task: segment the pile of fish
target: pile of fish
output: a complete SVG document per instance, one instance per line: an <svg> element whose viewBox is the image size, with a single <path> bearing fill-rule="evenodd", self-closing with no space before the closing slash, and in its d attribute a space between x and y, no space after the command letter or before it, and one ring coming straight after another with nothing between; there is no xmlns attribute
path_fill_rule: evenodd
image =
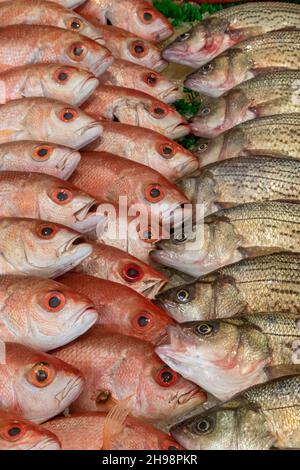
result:
<svg viewBox="0 0 300 470"><path fill-rule="evenodd" d="M0 249L0 450L107 450L260 449L300 447L300 172L300 28L300 5L278 3L252 3L224 9L207 18L174 40L172 24L146 0L0 0ZM203 94L202 107L189 123L171 106L183 93L162 71L172 62L194 67L184 85ZM149 223L129 224L120 203L125 196L129 207L140 207ZM175 141L191 133L202 138L193 154ZM114 215L118 227L126 231L124 238L115 236L107 227L107 220ZM171 224L171 238L163 231L165 218ZM182 208L192 230L184 231ZM203 208L202 218L196 217L198 205ZM172 40L162 51L159 43Z"/></svg>

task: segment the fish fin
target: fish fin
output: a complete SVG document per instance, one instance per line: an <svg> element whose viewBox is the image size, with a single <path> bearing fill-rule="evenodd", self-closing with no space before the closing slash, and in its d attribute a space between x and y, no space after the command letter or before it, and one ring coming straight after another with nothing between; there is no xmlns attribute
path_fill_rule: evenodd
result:
<svg viewBox="0 0 300 470"><path fill-rule="evenodd" d="M281 364L283 365L273 366L269 366L265 368L266 374L267 374L268 380L279 378L285 376L289 376L296 375L300 374L300 365L294 364L295 365L289 364Z"/></svg>
<svg viewBox="0 0 300 470"><path fill-rule="evenodd" d="M132 395L125 399L118 402L118 404L110 410L105 419L103 431L103 439L102 450L111 450L112 446L112 441L113 437L120 433L123 429L123 425L127 417L130 413L130 403Z"/></svg>
<svg viewBox="0 0 300 470"><path fill-rule="evenodd" d="M250 105L247 110L254 114L256 118L261 117L272 115L276 114L276 107L277 105L281 106L281 98L275 98L275 99L259 104L253 104L253 106ZM275 105L275 110L274 108Z"/></svg>

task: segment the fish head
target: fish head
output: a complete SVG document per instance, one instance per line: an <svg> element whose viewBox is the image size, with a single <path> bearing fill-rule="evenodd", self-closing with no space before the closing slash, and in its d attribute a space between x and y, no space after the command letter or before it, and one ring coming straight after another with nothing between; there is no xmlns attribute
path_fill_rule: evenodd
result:
<svg viewBox="0 0 300 470"><path fill-rule="evenodd" d="M181 98L182 97L182 93L177 85L175 84L163 75L149 68L143 67L138 68L134 66L131 70L128 66L125 71L130 76L131 80L134 85L133 88L141 90L145 93L149 94L166 103L171 103Z"/></svg>
<svg viewBox="0 0 300 470"><path fill-rule="evenodd" d="M15 394L15 399L21 412L21 416L31 421L38 423L43 422L60 413L72 403L79 395L83 391L84 379L80 371L53 356L43 353L16 343L6 343L6 360L12 374L13 386Z"/></svg>
<svg viewBox="0 0 300 470"><path fill-rule="evenodd" d="M213 139L201 139L197 144L194 150L194 154L199 158L199 164L200 168L209 164L217 162L218 160L222 160L222 154L224 142L224 135L222 134Z"/></svg>
<svg viewBox="0 0 300 470"><path fill-rule="evenodd" d="M0 418L0 450L60 450L61 446L57 437L46 429L29 421L20 419L9 414L3 413L1 411Z"/></svg>
<svg viewBox="0 0 300 470"><path fill-rule="evenodd" d="M157 47L144 39L137 37L128 36L130 37L122 38L120 45L120 51L118 55L127 61L159 71L163 70L167 66L167 62L162 59L160 51Z"/></svg>
<svg viewBox="0 0 300 470"><path fill-rule="evenodd" d="M202 105L198 112L191 120L190 124L191 132L198 136L202 137L211 138L216 136L226 130L225 125L227 114L227 101L225 97L221 97L217 99L213 98L205 97L202 103Z"/></svg>
<svg viewBox="0 0 300 470"><path fill-rule="evenodd" d="M81 157L80 153L76 151L63 146L61 146L54 144L40 142L36 142L31 146L25 146L24 159L28 160L28 168L32 171L43 173L51 174L56 177L62 179L68 179L80 162Z"/></svg>
<svg viewBox="0 0 300 470"><path fill-rule="evenodd" d="M87 19L80 15L75 11L69 12L65 12L61 17L62 27L68 30L73 32L78 33L93 40L102 46L105 45L105 41L101 33L101 31L97 26Z"/></svg>
<svg viewBox="0 0 300 470"><path fill-rule="evenodd" d="M222 95L230 86L228 82L231 71L229 56L223 54L208 63L203 65L195 72L189 75L185 80L184 85L189 88L209 96L218 97Z"/></svg>

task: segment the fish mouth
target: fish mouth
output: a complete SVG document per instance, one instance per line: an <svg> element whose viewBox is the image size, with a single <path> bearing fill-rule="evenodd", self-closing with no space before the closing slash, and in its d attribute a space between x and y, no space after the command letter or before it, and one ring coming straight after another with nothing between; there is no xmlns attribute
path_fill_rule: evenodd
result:
<svg viewBox="0 0 300 470"><path fill-rule="evenodd" d="M81 156L78 151L69 150L71 151L67 152L56 166L56 169L58 173L58 177L62 179L67 180L71 175L77 167L80 161L81 157Z"/></svg>
<svg viewBox="0 0 300 470"><path fill-rule="evenodd" d="M83 388L85 382L83 377L79 376L80 377L75 377L69 381L62 391L58 393L55 397L57 401L61 404L68 397L73 401L77 399L81 392Z"/></svg>
<svg viewBox="0 0 300 470"><path fill-rule="evenodd" d="M93 40L94 41L98 44L105 47L106 43L104 38L102 37L104 36L99 36L95 34L95 36L91 37Z"/></svg>
<svg viewBox="0 0 300 470"><path fill-rule="evenodd" d="M84 259L91 254L93 250L91 245L88 244L85 239L82 235L76 234L69 242L60 247L58 251L59 255L59 256L68 255L73 255L78 254L78 259L80 260ZM80 251L80 253L77 252Z"/></svg>
<svg viewBox="0 0 300 470"><path fill-rule="evenodd" d="M182 394L178 397L178 403L179 405L183 405L187 403L192 400L197 400L199 404L199 402L203 403L207 401L207 393L199 387L195 387L189 391Z"/></svg>
<svg viewBox="0 0 300 470"><path fill-rule="evenodd" d="M172 139L175 140L190 134L191 130L189 124L185 123L181 123L169 129L166 129L167 136Z"/></svg>
<svg viewBox="0 0 300 470"><path fill-rule="evenodd" d="M170 37L173 33L173 28L169 26L166 26L156 33L155 38L156 41L159 42L164 40Z"/></svg>
<svg viewBox="0 0 300 470"><path fill-rule="evenodd" d="M86 306L74 317L73 321L73 325L77 327L78 323L84 328L81 330L83 335L97 320L98 318L98 313L92 303L91 305Z"/></svg>
<svg viewBox="0 0 300 470"><path fill-rule="evenodd" d="M183 177L186 176L190 175L199 169L199 161L198 159L195 155L194 158L188 157L183 157L182 160L185 159L185 161L180 162L182 163L177 162L175 167L174 168L177 174L176 180L177 179L178 180Z"/></svg>
<svg viewBox="0 0 300 470"><path fill-rule="evenodd" d="M79 232L84 233L91 231L96 228L97 225L103 223L103 216L97 213L100 203L98 203L94 200L75 213L74 214L74 226Z"/></svg>
<svg viewBox="0 0 300 470"><path fill-rule="evenodd" d="M61 448L61 446L58 440L56 440L53 438L48 437L40 441L28 450L60 450Z"/></svg>
<svg viewBox="0 0 300 470"><path fill-rule="evenodd" d="M78 99L75 104L78 106L80 106L89 98L99 85L99 81L96 77L92 76L84 80L80 87L79 91L78 92L78 96L82 96L82 98Z"/></svg>
<svg viewBox="0 0 300 470"><path fill-rule="evenodd" d="M180 87L173 86L166 90L162 91L159 95L159 99L167 103L172 103L182 97L182 94L179 88Z"/></svg>
<svg viewBox="0 0 300 470"><path fill-rule="evenodd" d="M160 280L149 280L144 282L142 287L139 292L150 299L153 299L160 291L163 287L163 286L167 284L168 280L166 279L162 279Z"/></svg>
<svg viewBox="0 0 300 470"><path fill-rule="evenodd" d="M98 138L102 136L103 130L103 128L100 122L94 121L81 128L76 130L75 132L79 138L77 142L76 139L76 135L74 140L73 147L74 149L78 150L88 145L92 142Z"/></svg>
<svg viewBox="0 0 300 470"><path fill-rule="evenodd" d="M94 62L91 70L93 74L97 77L103 74L112 64L114 60L114 59L111 53L107 53L103 58L99 60Z"/></svg>
<svg viewBox="0 0 300 470"><path fill-rule="evenodd" d="M153 70L158 71L156 72L161 72L168 66L168 62L161 58L161 59L156 62L156 63L152 65Z"/></svg>

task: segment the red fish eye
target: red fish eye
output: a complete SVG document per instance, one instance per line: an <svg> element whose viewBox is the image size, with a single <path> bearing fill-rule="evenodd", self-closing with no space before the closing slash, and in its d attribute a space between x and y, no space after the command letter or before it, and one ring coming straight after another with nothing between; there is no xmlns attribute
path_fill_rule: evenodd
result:
<svg viewBox="0 0 300 470"><path fill-rule="evenodd" d="M72 59L76 61L82 61L86 55L87 53L87 48L81 43L74 43L70 48L69 52Z"/></svg>
<svg viewBox="0 0 300 470"><path fill-rule="evenodd" d="M26 431L24 424L17 421L13 421L0 428L0 437L7 441L13 442L17 441L23 437Z"/></svg>
<svg viewBox="0 0 300 470"><path fill-rule="evenodd" d="M163 368L158 371L155 377L156 382L161 386L164 387L169 387L173 385L177 382L178 378L178 374L170 368L168 366L164 366Z"/></svg>
<svg viewBox="0 0 300 470"><path fill-rule="evenodd" d="M62 110L59 115L60 119L65 122L71 122L75 120L78 116L78 115L77 111L71 108L66 108Z"/></svg>
<svg viewBox="0 0 300 470"><path fill-rule="evenodd" d="M154 323L154 320L153 315L145 311L140 313L139 313L132 319L133 326L142 332L147 331L153 327Z"/></svg>
<svg viewBox="0 0 300 470"><path fill-rule="evenodd" d="M66 69L58 69L54 74L54 80L56 81L60 84L65 84L69 81L70 77L70 71Z"/></svg>
<svg viewBox="0 0 300 470"><path fill-rule="evenodd" d="M58 227L55 225L51 223L45 223L39 225L36 230L38 236L43 239L49 239L47 240L54 238L54 237L58 231Z"/></svg>
<svg viewBox="0 0 300 470"><path fill-rule="evenodd" d="M40 146L34 148L32 155L32 158L37 161L43 162L48 160L53 150L51 146L47 145L40 145Z"/></svg>
<svg viewBox="0 0 300 470"><path fill-rule="evenodd" d="M147 84L151 86L155 86L156 85L159 78L159 77L156 73L152 72L151 73L147 73L144 78L144 80Z"/></svg>
<svg viewBox="0 0 300 470"><path fill-rule="evenodd" d="M157 119L161 119L165 117L168 113L168 109L161 103L152 105L149 111L153 117Z"/></svg>
<svg viewBox="0 0 300 470"><path fill-rule="evenodd" d="M143 23L149 24L149 23L153 22L154 18L154 14L153 10L149 9L142 9L140 10L139 10L138 14Z"/></svg>
<svg viewBox="0 0 300 470"><path fill-rule="evenodd" d="M160 201L164 198L164 192L160 185L158 184L151 184L145 189L144 194L145 198L148 202L155 203L159 202Z"/></svg>
<svg viewBox="0 0 300 470"><path fill-rule="evenodd" d="M81 20L82 19L77 18L73 18L69 20L68 25L69 28L74 31L78 31L82 28L83 24Z"/></svg>
<svg viewBox="0 0 300 470"><path fill-rule="evenodd" d="M158 150L161 156L168 159L173 157L175 155L176 151L175 146L171 143L164 143L159 145Z"/></svg>
<svg viewBox="0 0 300 470"><path fill-rule="evenodd" d="M139 266L135 264L129 264L125 266L122 271L122 275L125 280L132 283L135 282L136 282L142 279L144 274L143 271L140 266Z"/></svg>
<svg viewBox="0 0 300 470"><path fill-rule="evenodd" d="M161 445L161 449L164 450L181 450L181 449L178 444L174 441L170 439L166 439L168 440L163 441Z"/></svg>
<svg viewBox="0 0 300 470"><path fill-rule="evenodd" d="M130 46L130 50L131 54L135 57L140 58L144 57L148 52L149 49L145 42L140 40L136 40L132 42Z"/></svg>
<svg viewBox="0 0 300 470"><path fill-rule="evenodd" d="M55 372L52 366L49 364L45 362L41 362L36 364L27 372L26 377L28 382L38 388L43 388L51 384L55 376Z"/></svg>
<svg viewBox="0 0 300 470"><path fill-rule="evenodd" d="M51 196L52 200L56 203L62 205L68 204L68 203L72 201L73 197L74 197L72 192L69 190L64 188L61 188L54 190Z"/></svg>
<svg viewBox="0 0 300 470"><path fill-rule="evenodd" d="M45 297L44 301L44 305L46 309L52 312L57 312L63 309L66 303L66 298L63 293L56 291L55 291L48 293Z"/></svg>

